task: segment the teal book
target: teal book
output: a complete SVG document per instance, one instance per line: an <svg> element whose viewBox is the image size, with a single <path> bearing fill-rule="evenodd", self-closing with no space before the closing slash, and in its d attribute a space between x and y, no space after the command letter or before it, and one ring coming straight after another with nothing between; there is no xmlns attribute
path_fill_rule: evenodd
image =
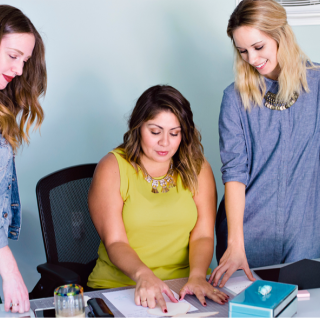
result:
<svg viewBox="0 0 320 320"><path fill-rule="evenodd" d="M229 317L235 318L250 317L260 318L291 317L297 312L297 297L298 286L294 285L274 282L261 280L256 280L251 286L247 288L229 302Z"/></svg>

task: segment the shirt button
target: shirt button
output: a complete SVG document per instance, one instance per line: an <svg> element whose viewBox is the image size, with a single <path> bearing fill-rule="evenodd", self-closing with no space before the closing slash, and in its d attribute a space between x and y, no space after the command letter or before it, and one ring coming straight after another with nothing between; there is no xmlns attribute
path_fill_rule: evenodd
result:
<svg viewBox="0 0 320 320"><path fill-rule="evenodd" d="M8 214L6 213L4 213L3 217L6 218L7 218Z"/></svg>
<svg viewBox="0 0 320 320"><path fill-rule="evenodd" d="M11 184L9 184L8 189L11 189Z"/></svg>

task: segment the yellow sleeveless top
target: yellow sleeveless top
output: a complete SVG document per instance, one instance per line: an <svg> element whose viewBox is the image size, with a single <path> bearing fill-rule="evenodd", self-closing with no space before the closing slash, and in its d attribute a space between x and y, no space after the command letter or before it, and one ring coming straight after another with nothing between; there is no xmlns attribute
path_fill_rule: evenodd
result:
<svg viewBox="0 0 320 320"><path fill-rule="evenodd" d="M121 151L115 150L111 152L116 156L120 171L120 193L124 203L122 214L124 225L129 243L144 264L149 267L158 278L165 280L189 276L189 241L190 233L197 222L197 209L191 192L183 187L180 176L177 177L176 186L166 193L161 193L161 186L158 187L159 194L151 193L151 184L146 181L141 170L137 173L131 164L121 157ZM136 283L128 277L111 262L104 245L101 241L98 251L99 256L93 270L88 279L88 286L94 288L112 288L132 285Z"/></svg>

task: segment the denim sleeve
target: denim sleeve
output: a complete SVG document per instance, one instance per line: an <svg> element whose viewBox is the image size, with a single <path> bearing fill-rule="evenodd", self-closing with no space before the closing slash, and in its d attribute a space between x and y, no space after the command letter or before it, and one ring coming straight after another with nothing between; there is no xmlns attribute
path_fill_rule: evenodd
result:
<svg viewBox="0 0 320 320"><path fill-rule="evenodd" d="M219 139L220 153L222 164L221 173L222 171L222 180L224 184L230 181L237 181L247 185L249 177L248 170L248 163L247 148L244 134L243 123L241 122L240 111L238 106L239 100L237 96L224 92L221 107L219 119Z"/></svg>
<svg viewBox="0 0 320 320"><path fill-rule="evenodd" d="M5 228L3 227L1 227L0 230L0 249L8 245L8 234L5 232Z"/></svg>

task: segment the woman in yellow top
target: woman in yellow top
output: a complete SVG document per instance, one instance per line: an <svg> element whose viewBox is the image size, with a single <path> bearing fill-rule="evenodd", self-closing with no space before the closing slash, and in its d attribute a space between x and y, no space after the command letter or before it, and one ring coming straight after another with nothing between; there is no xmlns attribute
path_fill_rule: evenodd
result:
<svg viewBox="0 0 320 320"><path fill-rule="evenodd" d="M205 279L213 255L214 227L216 212L216 188L213 174L210 166L204 157L200 134L195 127L189 102L175 88L157 85L146 90L138 100L129 120L129 130L124 136L124 143L100 160L94 175L88 198L90 214L102 241L99 248L99 258L88 280L88 286L94 288L109 288L136 285L135 296L135 304L154 309L157 300L163 311L167 313L166 304L161 293L166 293L172 302L177 302L168 286L162 281L176 278L189 277L187 284L180 290L180 300L187 294L195 294L204 307L206 305L205 296L223 305L228 299L227 295L212 287Z"/></svg>

